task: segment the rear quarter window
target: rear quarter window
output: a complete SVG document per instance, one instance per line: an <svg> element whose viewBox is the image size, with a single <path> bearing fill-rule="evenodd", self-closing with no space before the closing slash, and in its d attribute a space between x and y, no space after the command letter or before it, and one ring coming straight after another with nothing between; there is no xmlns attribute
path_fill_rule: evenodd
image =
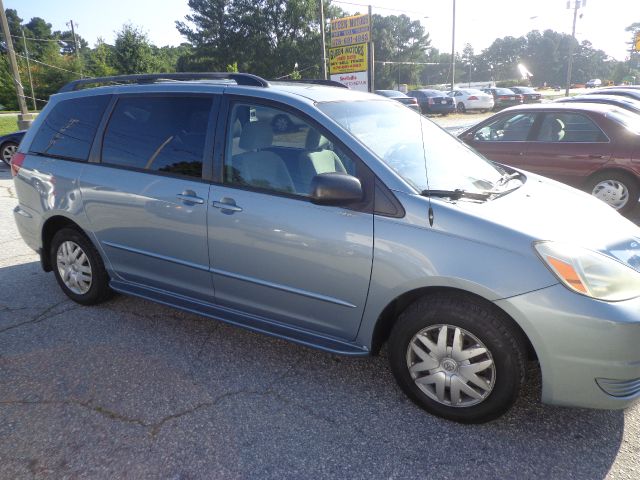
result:
<svg viewBox="0 0 640 480"><path fill-rule="evenodd" d="M87 161L94 137L105 109L111 99L110 94L65 100L60 102L54 106L44 119L30 146L30 153L81 161Z"/></svg>

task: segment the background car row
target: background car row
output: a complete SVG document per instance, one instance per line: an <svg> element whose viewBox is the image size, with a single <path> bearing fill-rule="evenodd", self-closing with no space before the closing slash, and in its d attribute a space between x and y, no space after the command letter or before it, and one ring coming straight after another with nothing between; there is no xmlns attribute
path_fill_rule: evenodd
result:
<svg viewBox="0 0 640 480"><path fill-rule="evenodd" d="M615 97L608 103L604 95L599 95L599 103L593 102L569 101L511 107L462 132L458 137L491 160L536 173L584 190L602 200L623 214L631 211L638 203L640 192L640 117L634 110L638 107L632 103L621 106Z"/></svg>

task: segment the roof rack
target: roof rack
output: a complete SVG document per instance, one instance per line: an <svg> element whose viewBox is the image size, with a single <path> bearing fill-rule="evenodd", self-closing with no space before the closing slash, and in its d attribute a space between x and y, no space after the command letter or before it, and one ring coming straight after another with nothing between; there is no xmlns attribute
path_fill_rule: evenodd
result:
<svg viewBox="0 0 640 480"><path fill-rule="evenodd" d="M344 88L349 88L348 86L338 81L333 80L317 79L304 79L296 80L289 79L285 80L282 80L282 82L289 83L299 83L314 84Z"/></svg>
<svg viewBox="0 0 640 480"><path fill-rule="evenodd" d="M105 84L120 84L129 83L146 84L158 82L166 80L185 81L210 79L215 80L233 80L239 85L263 87L269 87L269 82L258 76L245 73L209 72L188 73L180 72L176 73L140 74L114 76L91 78L85 78L69 82L60 89L58 93L74 91L79 89L82 85Z"/></svg>

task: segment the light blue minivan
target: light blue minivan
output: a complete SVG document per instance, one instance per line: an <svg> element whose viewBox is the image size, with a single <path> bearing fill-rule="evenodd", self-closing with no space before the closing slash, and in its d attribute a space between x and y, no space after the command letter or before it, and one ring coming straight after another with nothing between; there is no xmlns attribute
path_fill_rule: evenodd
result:
<svg viewBox="0 0 640 480"><path fill-rule="evenodd" d="M391 369L401 388L416 403L431 413L460 422L483 422L497 417L512 405L525 381L526 360L538 360L542 377L542 401L559 405L618 409L630 405L640 393L640 230L605 204L587 194L542 177L489 162L425 118L393 100L334 86L270 82L250 74L208 74L141 75L78 80L56 93L26 135L11 163L19 203L14 216L24 241L40 254L43 270L53 271L62 290L72 299L88 306L105 300L115 291L140 297L331 352L352 355L375 355L386 342Z"/></svg>

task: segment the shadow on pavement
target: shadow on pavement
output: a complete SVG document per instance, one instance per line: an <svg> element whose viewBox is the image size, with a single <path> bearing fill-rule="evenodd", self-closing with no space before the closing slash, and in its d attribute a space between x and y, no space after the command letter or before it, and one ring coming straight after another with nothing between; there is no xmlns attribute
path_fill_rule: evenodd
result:
<svg viewBox="0 0 640 480"><path fill-rule="evenodd" d="M603 479L608 473L622 444L624 426L624 412L556 408L539 404L539 381L535 367L530 368L533 378L512 410L503 417L486 425L460 425L430 416L410 403L395 385L384 356L359 359L323 353L134 298L119 296L97 307L81 307L62 296L52 275L41 272L37 261L0 269L0 418L0 478L22 478L45 472L52 476L199 478L462 478L562 478Z"/></svg>

